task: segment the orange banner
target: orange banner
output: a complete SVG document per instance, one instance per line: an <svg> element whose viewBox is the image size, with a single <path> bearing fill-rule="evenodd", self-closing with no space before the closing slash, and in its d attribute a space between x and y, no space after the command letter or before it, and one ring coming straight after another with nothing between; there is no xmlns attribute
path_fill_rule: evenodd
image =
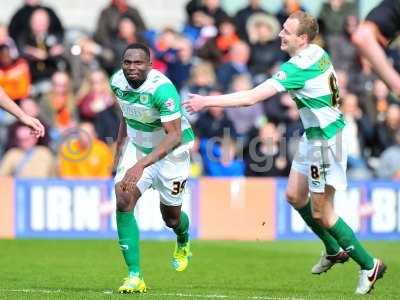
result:
<svg viewBox="0 0 400 300"><path fill-rule="evenodd" d="M14 222L15 218L14 209L14 179L10 177L0 177L0 238L13 238L15 235L15 231Z"/></svg>
<svg viewBox="0 0 400 300"><path fill-rule="evenodd" d="M222 179L214 178L201 178L199 184L200 184L199 193L199 239L222 239L245 240L271 240L275 239L275 195L276 183L275 179L237 178Z"/></svg>

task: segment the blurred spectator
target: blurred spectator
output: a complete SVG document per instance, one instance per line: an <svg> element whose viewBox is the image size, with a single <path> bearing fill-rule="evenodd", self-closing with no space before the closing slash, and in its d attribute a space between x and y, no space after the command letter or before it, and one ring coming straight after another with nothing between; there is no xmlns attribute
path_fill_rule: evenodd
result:
<svg viewBox="0 0 400 300"><path fill-rule="evenodd" d="M352 74L351 83L352 83L350 87L352 93L359 95L360 99L366 99L360 103L361 106L368 115L370 120L374 120L375 116L372 111L367 108L368 105L364 105L364 102L370 101L367 98L371 98L373 89L374 82L377 78L376 74L374 73L370 64L366 59L362 57L358 57L357 61L357 65L356 72Z"/></svg>
<svg viewBox="0 0 400 300"><path fill-rule="evenodd" d="M138 42L141 43L146 43L140 32L138 32L135 24L130 17L122 17L118 23L116 35L111 38L111 48L114 54L114 60L115 62L114 67L114 71L120 68L120 62L122 58L123 53L125 49L129 44Z"/></svg>
<svg viewBox="0 0 400 300"><path fill-rule="evenodd" d="M237 136L236 131L232 122L227 116L223 108L217 107L212 107L205 112L200 115L195 125L196 131L200 139L221 138L227 135L234 138Z"/></svg>
<svg viewBox="0 0 400 300"><path fill-rule="evenodd" d="M219 107L210 107L206 112L201 113L197 121L194 126L197 136L201 139L220 138L227 138L236 139L237 135L235 128L231 120L228 118L226 113L223 108ZM213 95L221 94L220 91L215 90L208 94Z"/></svg>
<svg viewBox="0 0 400 300"><path fill-rule="evenodd" d="M365 107L367 112L371 119L379 122L383 122L386 117L386 113L388 109L389 103L391 99L389 94L389 90L385 83L382 80L378 79L373 82L373 86L372 95L366 99L365 103Z"/></svg>
<svg viewBox="0 0 400 300"><path fill-rule="evenodd" d="M71 139L66 139L67 143L63 144L60 150L59 157L59 176L63 178L102 178L107 179L111 177L113 162L113 156L111 151L107 145L96 137L95 129L91 123L87 122L82 122L79 127L79 131L74 134Z"/></svg>
<svg viewBox="0 0 400 300"><path fill-rule="evenodd" d="M239 41L234 24L232 19L227 17L220 22L218 26L216 34L211 36L205 40L203 45L198 49L197 54L202 59L212 62L214 66L218 66L221 62L227 62L229 59L229 52L232 46Z"/></svg>
<svg viewBox="0 0 400 300"><path fill-rule="evenodd" d="M260 13L252 15L248 20L246 27L248 34L250 46L250 58L248 63L250 71L253 75L264 74L270 74L270 70L274 65L282 63L287 57L287 56L284 52L280 50L280 40L277 38L280 31L280 26L275 17Z"/></svg>
<svg viewBox="0 0 400 300"><path fill-rule="evenodd" d="M176 60L177 58L177 49L176 51L178 37L178 33L173 29L167 27L162 30L155 38L153 42L151 50L152 52L152 58L153 68L157 69L163 73L167 73L167 64Z"/></svg>
<svg viewBox="0 0 400 300"><path fill-rule="evenodd" d="M349 77L347 72L341 69L337 69L336 72L336 76L337 82L339 89L340 93L340 97L346 97L349 92L349 87L348 83L349 81Z"/></svg>
<svg viewBox="0 0 400 300"><path fill-rule="evenodd" d="M204 95L208 95L211 91L215 89L216 81L216 76L213 67L210 63L206 62L201 62L198 64L193 66L191 70L189 80L186 84L181 91L182 98L186 98L188 93L192 93Z"/></svg>
<svg viewBox="0 0 400 300"><path fill-rule="evenodd" d="M114 59L114 55L112 50L105 48L98 44L92 39L88 37L84 37L78 40L76 44L71 47L69 61L71 68L71 73L73 88L74 91L76 91L81 87L82 83L87 76L93 71L101 69L102 66L107 68L107 70L112 71L114 70L116 59Z"/></svg>
<svg viewBox="0 0 400 300"><path fill-rule="evenodd" d="M217 30L215 26L215 22L213 18L202 11L199 7L195 6L193 11L191 12L189 22L185 26L181 33L191 40L195 48L201 48L209 38L215 37L217 33ZM193 2L192 0L189 4Z"/></svg>
<svg viewBox="0 0 400 300"><path fill-rule="evenodd" d="M229 177L244 176L244 168L245 168L243 160L239 159L236 154L236 146L234 140L228 137L223 138L221 143L216 143L211 140L202 140L200 147L203 159L204 171L204 175L208 176L223 177Z"/></svg>
<svg viewBox="0 0 400 300"><path fill-rule="evenodd" d="M246 139L250 129L261 122L264 118L262 104L259 102L254 105L246 107L242 107L228 108L226 110L228 118L232 121L236 132L241 138ZM253 86L251 81L251 77L246 75L239 75L234 77L231 85L230 92L237 92L241 91L250 90Z"/></svg>
<svg viewBox="0 0 400 300"><path fill-rule="evenodd" d="M290 15L295 12L301 10L305 11L304 10L301 6L298 0L283 0L282 8L280 9L276 15L276 16L278 20L282 27L283 24Z"/></svg>
<svg viewBox="0 0 400 300"><path fill-rule="evenodd" d="M76 107L75 98L72 92L72 88L69 75L64 72L55 72L51 79L51 90L40 99L40 117L53 128L59 131L59 132L76 124Z"/></svg>
<svg viewBox="0 0 400 300"><path fill-rule="evenodd" d="M329 0L329 3L324 3L321 9L320 13L319 18L323 25L324 30L325 31L321 33L327 38L333 35L343 35L345 31L345 27L346 21L349 16L357 17L357 12L354 3L348 2L344 0Z"/></svg>
<svg viewBox="0 0 400 300"><path fill-rule="evenodd" d="M284 123L286 127L286 134L287 138L294 137L292 136L299 137L303 134L303 127L301 122L300 117L299 111L295 102L290 96L289 93L283 93L280 98L280 103L283 107L285 111L284 110L283 116L282 123Z"/></svg>
<svg viewBox="0 0 400 300"><path fill-rule="evenodd" d="M201 10L206 14L210 16L214 19L216 27L217 25L218 27L220 23L228 17L227 13L221 8L220 4L220 0L203 0Z"/></svg>
<svg viewBox="0 0 400 300"><path fill-rule="evenodd" d="M196 48L200 45L201 46L205 43L201 41L202 40L201 36L201 32L203 29L203 37L206 35L214 37L217 33L217 29L214 25L214 19L210 16L204 13L201 9L201 0L193 0L188 2L186 6L186 11L188 15L188 20L184 27L182 31L183 35L184 35L190 39Z"/></svg>
<svg viewBox="0 0 400 300"><path fill-rule="evenodd" d="M216 36L215 43L217 48L222 54L225 62L229 59L229 51L233 45L237 42L239 42L239 38L236 33L236 29L232 18L227 17L227 18L221 20L221 21L218 26L218 35Z"/></svg>
<svg viewBox="0 0 400 300"><path fill-rule="evenodd" d="M25 98L27 99L22 99L19 103L21 109L27 114L31 116L39 119L45 128L45 135L39 138L37 144L38 145L44 146L48 147L50 143L50 136L49 138L50 127L44 121L39 118L40 109L38 105L34 100L30 98ZM7 140L5 150L8 150L14 147L17 147L17 142L15 139L17 129L23 124L17 121L8 126L7 131Z"/></svg>
<svg viewBox="0 0 400 300"><path fill-rule="evenodd" d="M228 89L233 77L237 75L245 74L249 74L249 71L247 65L249 58L250 53L249 46L244 42L241 41L234 44L231 48L229 52L230 58L229 56L229 61L222 65L217 69L217 77L218 81L222 88L225 93Z"/></svg>
<svg viewBox="0 0 400 300"><path fill-rule="evenodd" d="M28 64L25 59L21 58L13 58L10 50L9 46L3 43L0 47L0 85L11 99L15 100L19 100L25 98L30 94L31 84L31 78Z"/></svg>
<svg viewBox="0 0 400 300"><path fill-rule="evenodd" d="M166 62L167 67L166 76L170 79L173 83L179 92L189 79L191 70L196 60L193 54L193 48L190 40L182 36L178 36L176 40L175 45L175 53L167 58Z"/></svg>
<svg viewBox="0 0 400 300"><path fill-rule="evenodd" d="M400 130L397 130L395 134L395 139L396 143L392 146L388 147L382 154L379 161L379 165L377 169L378 177L384 179L395 179L399 180L400 178Z"/></svg>
<svg viewBox="0 0 400 300"><path fill-rule="evenodd" d="M245 41L249 41L248 37L248 33L246 30L246 25L249 18L250 17L254 14L258 13L262 13L267 14L267 13L261 6L261 0L248 0L248 5L245 7L241 9L236 13L234 18L237 31L239 38Z"/></svg>
<svg viewBox="0 0 400 300"><path fill-rule="evenodd" d="M144 21L139 11L134 7L128 5L126 0L111 0L109 6L102 10L98 19L97 26L95 34L95 40L103 46L107 47L111 47L112 45L113 38L117 35L119 22L124 17L128 18L132 21L135 26L137 33L141 33L146 30L146 26Z"/></svg>
<svg viewBox="0 0 400 300"><path fill-rule="evenodd" d="M195 21L194 20L194 16L195 12L199 11L202 6L202 0L192 0L188 1L185 7L186 15L187 13L187 18L186 23L192 25L194 25Z"/></svg>
<svg viewBox="0 0 400 300"><path fill-rule="evenodd" d="M400 108L399 104L390 104L387 110L386 115L384 122L378 122L375 128L376 129L375 136L375 155L379 156L383 151L389 147L394 145L396 143L395 138L395 134L400 128Z"/></svg>
<svg viewBox="0 0 400 300"><path fill-rule="evenodd" d="M358 59L358 54L356 48L351 41L351 36L356 29L358 25L358 21L357 17L353 15L348 15L345 20L343 32L342 34L337 34L331 35L326 38L326 48L329 53L332 60L332 64L338 69L341 69L345 71L351 76L357 71Z"/></svg>
<svg viewBox="0 0 400 300"><path fill-rule="evenodd" d="M366 148L371 144L373 137L373 127L367 116L362 111L358 104L358 99L356 95L352 94L348 94L344 97L342 97L342 104L341 108L346 122L346 125L343 130L343 134L348 138L345 140L353 141L346 146L348 150L348 159L347 163L349 171L348 174L349 178L356 179L366 179L372 177L367 167L366 160L365 162Z"/></svg>
<svg viewBox="0 0 400 300"><path fill-rule="evenodd" d="M46 11L49 18L49 26L48 31L49 35L54 35L58 37L62 40L64 35L64 30L62 24L60 20L54 11L50 8L46 6L41 5L42 0L25 0L23 6L17 10L11 19L9 26L9 33L12 38L17 42L25 35L26 30L29 26L30 19L32 14L36 9L40 8Z"/></svg>
<svg viewBox="0 0 400 300"><path fill-rule="evenodd" d="M11 56L14 60L15 59L19 56L19 53L16 45L14 39L9 36L7 26L3 24L0 24L0 45L6 45L9 47Z"/></svg>
<svg viewBox="0 0 400 300"><path fill-rule="evenodd" d="M254 132L244 150L244 159L246 168L245 175L257 177L264 176L289 176L290 163L287 157L285 145L282 142L282 135L274 123L268 122L263 125L258 129L254 127L253 132Z"/></svg>
<svg viewBox="0 0 400 300"><path fill-rule="evenodd" d="M31 134L31 129L26 126L22 125L17 128L15 138L17 143L17 147L11 149L6 152L0 164L0 176L13 176L19 178L46 178L54 175L54 159L50 150L46 147L37 145L37 138Z"/></svg>
<svg viewBox="0 0 400 300"><path fill-rule="evenodd" d="M53 34L49 30L50 19L48 13L45 9L39 8L32 12L29 22L29 26L24 35L22 35L18 43L22 50L23 54L28 60L30 67L33 84L43 81L49 80L53 73L58 70L66 70L66 63L62 56L64 52L62 36Z"/></svg>
<svg viewBox="0 0 400 300"><path fill-rule="evenodd" d="M266 101L262 101L263 109L265 115L268 121L270 121L277 124L286 122L288 118L287 113L288 107L284 102L294 102L288 93L281 93L283 94L279 94L272 97ZM294 103L295 108L298 109L297 108Z"/></svg>
<svg viewBox="0 0 400 300"><path fill-rule="evenodd" d="M206 45L207 41L213 38L215 38L218 32L218 27L221 22L229 17L226 13L220 6L219 0L200 0L202 1L192 0L186 5L186 9L189 19L182 32L186 36L191 39L196 49L201 48ZM216 55L210 51L210 47L206 46L209 52L208 55L213 54L214 57ZM200 57L204 57L204 55L200 55Z"/></svg>
<svg viewBox="0 0 400 300"><path fill-rule="evenodd" d="M81 88L77 96L77 105L79 110L80 118L83 120L89 121L93 123L96 131L96 136L106 142L108 137L110 140L115 141L119 126L119 118L115 108L115 100L110 88L107 76L102 70L97 70L90 73L83 83Z"/></svg>

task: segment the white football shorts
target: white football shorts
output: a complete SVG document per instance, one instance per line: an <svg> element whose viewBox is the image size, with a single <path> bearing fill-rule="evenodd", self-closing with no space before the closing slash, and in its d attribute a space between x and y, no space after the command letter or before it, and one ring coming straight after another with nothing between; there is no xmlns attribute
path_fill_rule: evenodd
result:
<svg viewBox="0 0 400 300"><path fill-rule="evenodd" d="M186 183L189 176L190 166L190 154L187 145L182 145L159 161L145 168L142 176L138 181L137 186L142 195L148 188L152 187L160 193L160 198L162 203L168 206L177 206L181 205L184 198ZM124 149L118 165L116 174L114 178L114 182L117 183L123 179L128 169L132 167L144 154L135 147L131 142L127 142Z"/></svg>
<svg viewBox="0 0 400 300"><path fill-rule="evenodd" d="M325 185L329 185L335 188L335 190L345 190L347 186L346 172L347 164L347 145L342 132L340 132L329 140L309 140L303 135L300 140L296 154L292 164L292 168L308 177L308 182L310 192L323 193L325 190Z"/></svg>

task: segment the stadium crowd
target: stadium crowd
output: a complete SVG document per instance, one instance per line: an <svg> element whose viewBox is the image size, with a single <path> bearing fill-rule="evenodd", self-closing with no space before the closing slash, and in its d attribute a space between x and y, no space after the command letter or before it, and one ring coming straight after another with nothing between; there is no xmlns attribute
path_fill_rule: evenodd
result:
<svg viewBox="0 0 400 300"><path fill-rule="evenodd" d="M261 0L249 0L247 5L232 16L228 15L216 0L189 0L186 6L187 21L180 32L168 27L158 31L148 28L138 9L127 4L125 0L113 0L100 12L95 33L90 33L66 28L51 7L44 6L37 0L26 0L7 24L0 24L0 85L25 112L40 119L47 129L45 137L38 139L31 135L27 128L15 121L12 116L0 110L0 174L21 177L106 178L112 175L112 158L120 120L119 111L108 83L110 77L119 67L120 58L127 44L141 41L151 47L154 67L169 76L184 100L189 93L214 94L246 90L270 77L288 57L280 49L278 34L286 17L295 11L303 9L297 0L285 0L279 13L272 14L261 7ZM341 107L347 123L344 133L353 141L349 146L348 173L350 179L387 178L400 178L400 106L383 82L377 78L366 61L361 59L351 41L351 36L359 22L357 9L353 3L342 0L330 0L323 4L319 17L320 33L315 42L329 51L336 70L340 89ZM294 154L295 144L302 133L302 127L295 103L286 92L269 100L250 107L224 109L212 108L200 114L188 116L197 136L192 152L192 176L287 176ZM400 72L400 43L396 40L388 51L396 69Z"/></svg>

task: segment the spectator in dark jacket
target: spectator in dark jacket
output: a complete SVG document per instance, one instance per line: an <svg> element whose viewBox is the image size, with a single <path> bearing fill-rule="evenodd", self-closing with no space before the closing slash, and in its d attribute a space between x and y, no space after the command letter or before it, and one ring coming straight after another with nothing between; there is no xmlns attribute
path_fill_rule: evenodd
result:
<svg viewBox="0 0 400 300"><path fill-rule="evenodd" d="M117 34L119 21L122 17L126 17L132 20L136 27L138 33L141 33L146 30L146 26L140 13L136 8L128 5L126 0L112 0L109 6L103 9L98 20L95 35L95 40L105 47L110 47L112 42L112 38Z"/></svg>
<svg viewBox="0 0 400 300"><path fill-rule="evenodd" d="M253 14L258 13L262 13L267 14L267 13L261 6L261 0L249 0L247 6L239 10L236 14L234 18L237 31L237 32L239 36L242 40L249 41L248 36L248 34L246 30L246 25L248 20Z"/></svg>
<svg viewBox="0 0 400 300"><path fill-rule="evenodd" d="M29 26L29 22L31 15L36 9L41 8L47 12L49 16L49 27L48 32L53 35L60 37L62 40L64 33L64 29L62 24L59 18L54 11L54 10L49 7L41 5L41 0L25 0L24 5L18 9L11 19L9 26L9 34L15 41L19 41L24 34L24 33Z"/></svg>

